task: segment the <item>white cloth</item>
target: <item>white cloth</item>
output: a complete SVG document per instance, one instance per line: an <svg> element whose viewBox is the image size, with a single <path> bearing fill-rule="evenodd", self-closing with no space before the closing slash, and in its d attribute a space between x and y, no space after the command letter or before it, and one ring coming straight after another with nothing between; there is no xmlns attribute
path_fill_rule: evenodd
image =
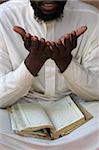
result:
<svg viewBox="0 0 99 150"><path fill-rule="evenodd" d="M7 111L0 109L0 149L3 150L61 150L59 149L66 150L98 150L99 148L99 102L84 102L82 101L83 106L92 114L93 114L94 118L89 121L68 135L65 136L56 140L51 141L49 140L38 139L26 137L19 136L15 134L11 131L10 123Z"/></svg>
<svg viewBox="0 0 99 150"><path fill-rule="evenodd" d="M99 31L98 27L99 23L98 10L92 7L79 2L68 1L65 7L64 12L64 16L61 21L56 21L50 22L46 24L45 23L39 24L34 18L34 13L32 8L28 0L13 0L0 5L0 107L5 107L14 103L17 101L22 101L26 100L30 101L37 100L37 98L48 100L52 100L59 99L67 94L71 91L87 100L99 100L99 51ZM70 134L69 135L54 141L50 141L30 138L23 137L13 134L10 126L9 117L5 109L0 109L0 150L46 150L44 149L58 150L63 149L74 150L95 150L99 148L98 141L99 125L99 113L98 108L99 102L86 102L84 104L94 116L94 119L93 119ZM58 70L53 61L49 59L42 68L39 73L39 76L35 78L30 73L24 64L24 59L28 56L28 51L24 47L21 37L13 31L14 24L20 26L26 29L26 31L34 35L45 38L52 41L57 39L66 33L70 32L83 25L88 25L88 31L84 35L79 38L77 48L73 52L73 59L71 63L64 73L60 74ZM50 72L51 76L48 76Z"/></svg>
<svg viewBox="0 0 99 150"><path fill-rule="evenodd" d="M0 106L3 107L10 105L19 100L23 99L31 101L34 98L40 98L50 100L58 99L64 96L71 91L87 100L92 100L99 99L99 91L98 93L99 85L99 32L98 25L99 23L98 10L88 5L78 2L68 1L65 7L64 12L64 17L59 21L55 21L47 23L43 23L41 24L37 22L34 18L34 13L32 8L28 0L23 0L21 1L17 0L13 0L1 5L0 9ZM31 75L24 64L24 59L28 56L28 51L24 47L23 42L20 36L16 34L13 30L14 25L20 26L26 29L25 30L33 35L39 36L51 41L56 40L66 33L68 33L83 25L88 25L88 31L83 35L79 39L77 48L73 52L74 57L71 63L64 73L62 74L59 73L57 68L52 60L49 59L42 68L39 73L39 76L35 78ZM50 72L51 76L48 75Z"/></svg>

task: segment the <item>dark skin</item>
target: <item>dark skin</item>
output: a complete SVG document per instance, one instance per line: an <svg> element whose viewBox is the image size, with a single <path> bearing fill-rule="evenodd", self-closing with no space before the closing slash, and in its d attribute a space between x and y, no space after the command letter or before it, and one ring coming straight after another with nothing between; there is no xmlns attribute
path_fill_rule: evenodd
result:
<svg viewBox="0 0 99 150"><path fill-rule="evenodd" d="M77 46L77 38L81 35L86 31L87 27L84 26L75 31L65 35L61 38L56 41L52 42L52 41L49 42L45 39L33 36L31 34L25 33L27 32L23 29L19 27L14 27L14 31L21 35L22 39L23 39L25 48L30 52L28 56L25 61L25 64L26 66L33 76L37 76L37 75L39 71L46 61L46 60L50 58L54 60L60 71L60 72L64 72L70 63L72 59L71 51ZM34 11L35 17L40 19L41 20L46 22L50 20L51 21L58 18L58 19L62 16L67 0L61 1L51 1L53 0L47 1L48 0L44 1L38 0L39 1L33 0L31 1L31 5Z"/></svg>
<svg viewBox="0 0 99 150"><path fill-rule="evenodd" d="M47 59L49 59L51 55L50 47L49 46L49 42L46 42L45 39L41 38L42 39L38 39L38 37L33 36L29 36L29 37L28 39L28 36L27 36L24 42L24 46L25 45L27 46L27 50L31 51L30 52L30 54L28 56L29 59L26 59L25 62L26 65L29 70L31 70L30 72L34 75L32 76L37 76L37 74ZM28 64L30 67L31 68L28 68ZM28 43L29 39L30 41L32 41ZM31 64L32 62L32 66Z"/></svg>
<svg viewBox="0 0 99 150"><path fill-rule="evenodd" d="M47 41L44 39L43 38L39 39L38 37L34 36L30 35L32 34L26 33L26 32L23 28L15 26L14 29L14 31L21 35L22 39L23 39L25 48L29 51L30 51L32 57L30 57L29 61L32 59L33 61L33 66L32 64L33 71L32 75L33 74L35 77L43 65L46 61L46 60L50 58L53 59L60 70L62 72L64 72L68 66L69 65L68 62L71 63L67 60L70 59L70 62L72 58L71 51L76 48L77 44L77 38L83 34L87 29L87 27L85 26L81 27L75 31L65 35L61 38L59 39L55 42L51 42ZM27 62L29 63L31 62Z"/></svg>
<svg viewBox="0 0 99 150"><path fill-rule="evenodd" d="M77 44L77 39L88 29L86 28L88 27L84 26L80 28L75 31L72 32L63 36L62 38L58 39L58 41L54 42L52 42L52 49L53 53L52 58L53 59L60 70L60 72L64 72L70 63L72 59L72 55L71 54L72 50L74 50L76 48Z"/></svg>
<svg viewBox="0 0 99 150"><path fill-rule="evenodd" d="M10 1L8 0L0 0L0 4L4 3L5 2Z"/></svg>
<svg viewBox="0 0 99 150"><path fill-rule="evenodd" d="M36 76L39 71L43 65L46 61L46 60L50 58L53 59L60 70L60 72L64 72L70 63L72 59L71 51L77 46L77 38L86 31L87 28L86 27L82 27L76 31L73 32L65 35L57 41L55 42L49 42L42 38L40 40L39 38L28 33L23 29L19 27L14 27L14 31L15 31L19 34L20 34L24 42L24 45L25 47L30 53L25 61L25 63L27 67L32 74L32 75ZM67 1L68 0L62 1L36 1L34 0L30 2L33 7L34 3L37 8L42 12L45 17L46 13L48 18L48 15L54 16L55 11L57 13L61 8L63 9ZM2 0L0 3L6 2L8 0ZM62 13L61 11L60 13ZM59 7L60 6L62 7Z"/></svg>
<svg viewBox="0 0 99 150"><path fill-rule="evenodd" d="M61 1L57 0L59 1L55 0L56 1L48 0L44 1L38 0L32 0L31 3L31 5L34 11L34 15L37 20L42 22L42 20L45 22L54 20L55 18L55 20L60 19L63 13L64 7L67 1L67 0L62 1L62 0Z"/></svg>

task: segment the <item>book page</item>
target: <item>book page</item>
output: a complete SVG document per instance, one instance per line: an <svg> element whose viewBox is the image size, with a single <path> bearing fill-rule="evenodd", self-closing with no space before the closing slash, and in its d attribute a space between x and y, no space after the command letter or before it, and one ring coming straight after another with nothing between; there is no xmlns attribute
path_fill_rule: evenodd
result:
<svg viewBox="0 0 99 150"><path fill-rule="evenodd" d="M53 123L57 131L60 130L65 127L70 125L75 122L83 118L84 118L84 116L82 112L81 112L77 106L69 96L66 97L58 101L51 103L52 104L46 107L46 112L47 110L48 115Z"/></svg>
<svg viewBox="0 0 99 150"><path fill-rule="evenodd" d="M10 118L12 130L15 131L17 130L16 122L14 120L13 113L10 113Z"/></svg>
<svg viewBox="0 0 99 150"><path fill-rule="evenodd" d="M46 126L51 127L52 125L47 115L43 109L40 104L33 102L35 103L18 103L12 106L11 109L11 110L13 114L13 118L16 123L16 125L19 131L23 130L27 128L34 128L34 130L41 129L42 127L43 126L48 127Z"/></svg>

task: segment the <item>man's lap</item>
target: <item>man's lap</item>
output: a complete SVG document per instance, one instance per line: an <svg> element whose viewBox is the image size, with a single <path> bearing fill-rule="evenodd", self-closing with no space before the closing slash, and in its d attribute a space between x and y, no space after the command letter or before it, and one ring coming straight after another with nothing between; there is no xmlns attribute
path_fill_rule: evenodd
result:
<svg viewBox="0 0 99 150"><path fill-rule="evenodd" d="M14 133L11 129L11 126L9 117L9 113L4 109L0 109L0 149L5 150L10 150L8 149L14 150L28 150L50 150L48 149L54 150L58 150L62 149L63 150L67 149L72 150L83 150L87 149L94 150L99 147L98 143L99 139L99 102L87 102L83 105L87 108L88 111L94 115L94 118L70 134L68 135L53 141L38 139L37 139L26 137L19 136ZM7 147L8 145L8 148Z"/></svg>

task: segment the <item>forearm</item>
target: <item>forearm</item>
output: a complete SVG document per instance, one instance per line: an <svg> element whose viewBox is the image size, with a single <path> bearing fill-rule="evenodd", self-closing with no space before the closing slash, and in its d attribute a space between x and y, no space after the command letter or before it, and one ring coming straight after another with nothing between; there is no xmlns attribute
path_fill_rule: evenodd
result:
<svg viewBox="0 0 99 150"><path fill-rule="evenodd" d="M25 94L26 96L29 90L30 90L31 86L32 83L34 78L27 69L25 65L24 66L24 62L22 62L22 63L15 71L11 72L10 72L7 74L1 76L0 79L0 107L5 107L11 105L17 101L21 98L25 96Z"/></svg>
<svg viewBox="0 0 99 150"><path fill-rule="evenodd" d="M72 90L72 92L86 100L99 100L99 80L98 75L95 74L93 70L93 72L88 70L86 67L85 69L83 65L82 67L77 61L73 59L66 71L63 73L63 77L64 76L67 83L68 83L68 87Z"/></svg>

